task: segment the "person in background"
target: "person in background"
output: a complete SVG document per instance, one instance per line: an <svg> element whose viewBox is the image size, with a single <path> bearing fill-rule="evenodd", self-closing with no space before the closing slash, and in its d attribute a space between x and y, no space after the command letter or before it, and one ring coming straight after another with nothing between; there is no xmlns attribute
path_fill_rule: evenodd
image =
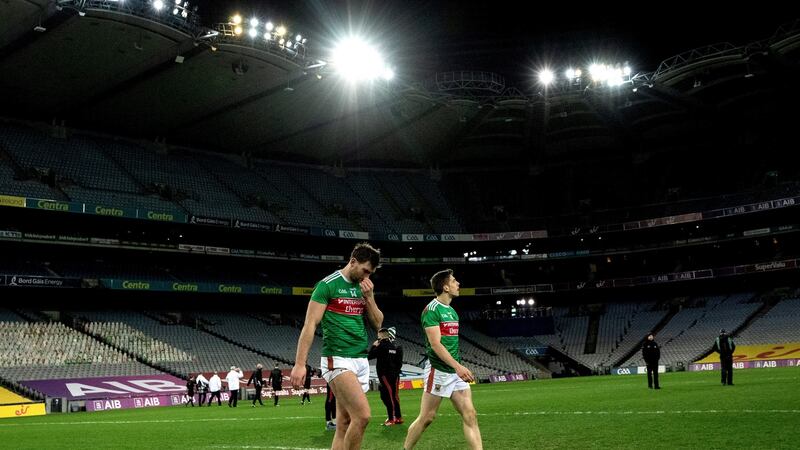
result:
<svg viewBox="0 0 800 450"><path fill-rule="evenodd" d="M240 384L240 380L244 377L241 369L235 366L231 366L229 373L226 376L226 381L228 385L230 396L228 403L229 407L237 407L238 403L239 392Z"/></svg>
<svg viewBox="0 0 800 450"><path fill-rule="evenodd" d="M206 394L207 396L209 382L202 373L199 373L195 380L196 387L198 394L198 407L202 407L206 400Z"/></svg>
<svg viewBox="0 0 800 450"><path fill-rule="evenodd" d="M252 382L255 389L255 396L253 400L252 407L256 407L255 406L257 400L262 407L263 403L261 398L261 394L263 383L263 375L262 370L263 366L259 363L256 367L256 370L252 372L251 376L247 383L248 387Z"/></svg>
<svg viewBox="0 0 800 450"><path fill-rule="evenodd" d="M734 342L725 329L721 329L719 335L715 341L713 350L719 354L721 365L721 382L724 387L726 385L733 386L733 354L736 347Z"/></svg>
<svg viewBox="0 0 800 450"><path fill-rule="evenodd" d="M326 427L327 431L336 431L336 399L333 392L328 384L325 405Z"/></svg>
<svg viewBox="0 0 800 450"><path fill-rule="evenodd" d="M193 407L195 406L194 402L195 386L195 381L193 377L189 376L186 383L187 393L188 400L185 406L191 405Z"/></svg>
<svg viewBox="0 0 800 450"><path fill-rule="evenodd" d="M282 372L276 363L274 368L270 374L270 382L272 386L274 399L274 406L279 406L279 397L278 392L282 390L282 385L283 377Z"/></svg>
<svg viewBox="0 0 800 450"><path fill-rule="evenodd" d="M221 406L221 400L220 393L222 385L221 380L216 370L213 375L210 379L208 384L209 388L210 395L208 401L208 406L210 406L215 396L218 402L218 406Z"/></svg>
<svg viewBox="0 0 800 450"><path fill-rule="evenodd" d="M311 403L310 395L309 392L311 387L311 383L313 372L313 370L311 366L307 364L306 367L306 374L304 383L303 387L304 389L303 394L301 400L301 405L304 405L306 400Z"/></svg>
<svg viewBox="0 0 800 450"><path fill-rule="evenodd" d="M658 365L660 357L660 348L654 340L654 334L649 334L642 348L642 352L643 358L646 364L648 387L654 389L660 389L658 375Z"/></svg>

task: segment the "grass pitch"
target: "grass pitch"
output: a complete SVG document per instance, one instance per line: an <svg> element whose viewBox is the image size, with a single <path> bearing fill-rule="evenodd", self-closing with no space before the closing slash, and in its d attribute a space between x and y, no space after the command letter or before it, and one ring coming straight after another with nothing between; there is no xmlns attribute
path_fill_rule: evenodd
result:
<svg viewBox="0 0 800 450"><path fill-rule="evenodd" d="M734 373L735 386L721 386L718 372L661 374L662 391L648 390L644 376L608 376L479 385L472 387L485 449L612 448L800 448L800 368L742 369ZM251 408L248 401L240 402L237 410L226 407L196 408L175 407L68 414L0 420L0 448L178 448L329 449L333 433L324 430L324 398L317 396L310 405L300 406L298 398L282 399L280 408L266 403L264 407ZM365 436L363 449L401 449L407 427L418 413L421 391L400 392L405 425L382 427L385 411L377 393L368 393L373 417ZM417 449L466 449L459 417L446 399L437 419L422 437Z"/></svg>

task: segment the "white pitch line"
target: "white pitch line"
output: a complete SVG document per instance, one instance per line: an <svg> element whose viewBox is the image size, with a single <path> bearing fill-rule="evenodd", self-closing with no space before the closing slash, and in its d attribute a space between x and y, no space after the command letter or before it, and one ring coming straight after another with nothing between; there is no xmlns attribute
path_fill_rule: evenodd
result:
<svg viewBox="0 0 800 450"><path fill-rule="evenodd" d="M667 411L663 410L645 411L628 410L624 411L519 411L503 413L478 413L477 416L537 416L560 415L569 416L588 415L649 415L672 414L800 414L800 409L777 409L763 410L743 409L733 410L679 410ZM211 422L244 421L293 420L320 420L319 416L296 416L292 417L229 418L183 419L157 420L102 421L49 422L0 423L0 427L52 426L73 425L121 425L144 424L174 423ZM440 416L459 416L452 414L440 414Z"/></svg>
<svg viewBox="0 0 800 450"><path fill-rule="evenodd" d="M264 449L287 450L328 450L328 448L287 447L283 446L265 446L243 445L239 446L235 445L214 445L207 448L228 449Z"/></svg>

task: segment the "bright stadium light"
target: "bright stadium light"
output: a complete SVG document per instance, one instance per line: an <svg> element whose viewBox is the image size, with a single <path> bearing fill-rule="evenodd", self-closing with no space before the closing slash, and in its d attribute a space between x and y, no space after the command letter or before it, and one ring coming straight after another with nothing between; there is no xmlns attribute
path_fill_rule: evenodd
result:
<svg viewBox="0 0 800 450"><path fill-rule="evenodd" d="M231 22L236 25L240 25L242 22L242 18L238 13L231 18Z"/></svg>
<svg viewBox="0 0 800 450"><path fill-rule="evenodd" d="M528 305L532 306L534 303L534 299L530 298L532 299L529 299L527 303L528 303Z"/></svg>
<svg viewBox="0 0 800 450"><path fill-rule="evenodd" d="M161 0L154 0L153 3L153 8L157 10L158 11L162 10L164 7L164 2Z"/></svg>
<svg viewBox="0 0 800 450"><path fill-rule="evenodd" d="M253 38L254 38L257 36L258 32L255 28L250 28L248 32L249 36Z"/></svg>
<svg viewBox="0 0 800 450"><path fill-rule="evenodd" d="M570 68L565 71L565 78L570 79L576 78L575 77L575 70L571 68Z"/></svg>
<svg viewBox="0 0 800 450"><path fill-rule="evenodd" d="M334 49L331 60L331 63L339 75L345 79L351 81L361 81L374 80L380 78L390 81L394 76L394 71L387 65L377 49L367 44L364 40L353 37L350 37L339 42Z"/></svg>
<svg viewBox="0 0 800 450"><path fill-rule="evenodd" d="M178 9L177 7L173 9L173 15L179 15L179 7Z"/></svg>
<svg viewBox="0 0 800 450"><path fill-rule="evenodd" d="M293 46L292 41L290 40L286 42L286 47L291 49Z"/></svg>
<svg viewBox="0 0 800 450"><path fill-rule="evenodd" d="M539 72L538 77L540 83L546 86L550 84L554 81L554 75L552 71L548 69L544 69Z"/></svg>
<svg viewBox="0 0 800 450"><path fill-rule="evenodd" d="M268 21L265 26L265 27L268 32L272 32L274 28L274 24L272 22Z"/></svg>
<svg viewBox="0 0 800 450"><path fill-rule="evenodd" d="M252 18L250 21L250 26L254 28L258 26L259 22L257 18Z"/></svg>
<svg viewBox="0 0 800 450"><path fill-rule="evenodd" d="M629 76L632 72L632 69L628 66L626 65L623 69L623 73L625 76Z"/></svg>
<svg viewBox="0 0 800 450"><path fill-rule="evenodd" d="M272 36L271 33L267 32L264 35L265 40L271 40Z"/></svg>
<svg viewBox="0 0 800 450"><path fill-rule="evenodd" d="M285 41L282 37L279 41L280 46L281 45L284 45L285 43Z"/></svg>
<svg viewBox="0 0 800 450"><path fill-rule="evenodd" d="M295 37L295 41L300 42L302 41L302 37L301 34L297 34Z"/></svg>
<svg viewBox="0 0 800 450"><path fill-rule="evenodd" d="M582 71L580 69L576 69L574 74L575 78L580 78L582 75Z"/></svg>
<svg viewBox="0 0 800 450"><path fill-rule="evenodd" d="M286 34L287 30L285 26L281 25L279 25L275 30L276 34L281 37L282 37Z"/></svg>
<svg viewBox="0 0 800 450"><path fill-rule="evenodd" d="M242 34L243 30L241 26L237 25L234 29L234 34L237 35L237 36Z"/></svg>

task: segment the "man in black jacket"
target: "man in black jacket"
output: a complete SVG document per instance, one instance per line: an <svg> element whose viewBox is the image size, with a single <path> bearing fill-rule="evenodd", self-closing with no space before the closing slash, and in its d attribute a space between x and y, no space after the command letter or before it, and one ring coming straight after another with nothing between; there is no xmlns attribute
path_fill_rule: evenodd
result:
<svg viewBox="0 0 800 450"><path fill-rule="evenodd" d="M733 373L732 358L736 347L732 338L727 334L726 330L722 329L719 336L716 338L713 350L719 354L721 365L721 381L722 385L732 385Z"/></svg>
<svg viewBox="0 0 800 450"><path fill-rule="evenodd" d="M187 388L187 402L185 406L191 405L193 407L195 406L194 402L195 386L195 382L194 378L190 375L187 380L186 386Z"/></svg>
<svg viewBox="0 0 800 450"><path fill-rule="evenodd" d="M394 327L388 328L383 327L378 332L378 338L371 346L367 358L377 360L376 368L380 384L379 390L381 398L387 409L388 418L384 423L385 427L403 423L400 407L398 391L403 352L402 348L395 343L396 331Z"/></svg>
<svg viewBox="0 0 800 450"><path fill-rule="evenodd" d="M304 405L307 400L311 404L310 394L310 390L311 386L312 376L314 372L311 366L307 364L306 367L306 374L303 387L304 389L301 400L301 405Z"/></svg>
<svg viewBox="0 0 800 450"><path fill-rule="evenodd" d="M660 357L660 348L654 340L653 334L649 334L642 348L642 356L646 363L647 379L649 388L660 389L658 377L658 365Z"/></svg>
<svg viewBox="0 0 800 450"><path fill-rule="evenodd" d="M274 406L278 406L279 399L278 392L282 390L282 385L283 377L282 372L276 364L274 368L270 374L270 381L272 386L274 399Z"/></svg>
<svg viewBox="0 0 800 450"><path fill-rule="evenodd" d="M247 386L253 383L255 388L255 396L253 400L252 407L255 407L256 401L263 407L263 403L261 399L261 393L263 384L263 380L262 365L257 363L256 370L252 372L251 376L248 381Z"/></svg>

